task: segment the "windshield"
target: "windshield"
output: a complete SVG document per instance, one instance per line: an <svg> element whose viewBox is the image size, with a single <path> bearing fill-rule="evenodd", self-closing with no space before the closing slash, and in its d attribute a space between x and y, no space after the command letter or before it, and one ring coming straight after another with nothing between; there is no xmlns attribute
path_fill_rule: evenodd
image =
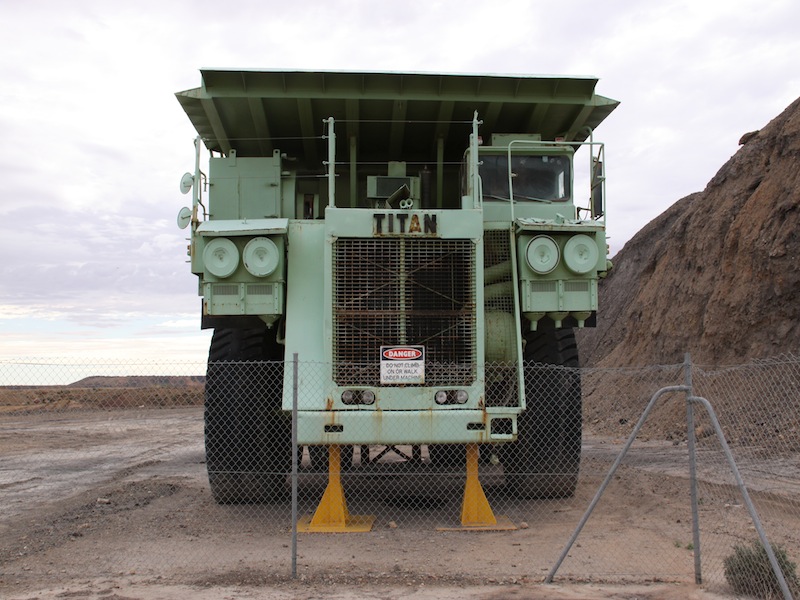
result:
<svg viewBox="0 0 800 600"><path fill-rule="evenodd" d="M515 201L567 202L570 197L570 157L562 155L549 156L512 155L512 185ZM482 181L483 198L488 199L498 199L509 200L508 155L482 155L479 171Z"/></svg>

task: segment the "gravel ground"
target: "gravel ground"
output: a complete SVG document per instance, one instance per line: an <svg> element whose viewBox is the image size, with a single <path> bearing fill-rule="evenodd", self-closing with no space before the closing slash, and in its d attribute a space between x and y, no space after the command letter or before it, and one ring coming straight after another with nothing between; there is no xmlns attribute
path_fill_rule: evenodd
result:
<svg viewBox="0 0 800 600"><path fill-rule="evenodd" d="M347 497L352 512L370 511L377 518L372 532L364 534L299 534L297 549L297 578L293 580L289 505L225 507L212 502L205 477L200 408L156 410L103 411L5 416L0 421L0 503L0 597L18 600L68 598L147 600L181 598L385 598L389 599L610 598L722 598L728 591L718 575L705 589L694 586L685 445L652 442L637 446L614 480L551 585L542 584L618 452L621 440L596 438L586 439L580 484L574 499L509 503L490 497L496 512L507 515L519 528L504 532L438 531L437 527L457 520L459 499L425 507ZM731 493L711 494L724 480L709 486L701 518L711 524L709 536L738 529L746 536L749 526L740 504L721 501ZM797 474L782 483L761 477L771 521L780 522L786 532L800 531L796 506L775 493L777 487L795 485ZM300 513L313 511L318 495L301 496ZM800 544L790 533L782 542L797 550ZM704 559L714 560L715 546L709 542Z"/></svg>

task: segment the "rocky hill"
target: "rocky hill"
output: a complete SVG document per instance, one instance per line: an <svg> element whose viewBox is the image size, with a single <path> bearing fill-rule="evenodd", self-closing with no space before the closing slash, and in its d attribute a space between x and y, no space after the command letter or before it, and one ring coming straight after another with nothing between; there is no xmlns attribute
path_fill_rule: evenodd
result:
<svg viewBox="0 0 800 600"><path fill-rule="evenodd" d="M694 363L722 365L798 351L800 347L800 98L764 128L742 137L740 150L721 168L704 190L681 199L644 228L614 257L614 268L609 277L601 282L598 328L581 331L578 338L584 366L618 366L681 363L685 352L691 352Z"/></svg>

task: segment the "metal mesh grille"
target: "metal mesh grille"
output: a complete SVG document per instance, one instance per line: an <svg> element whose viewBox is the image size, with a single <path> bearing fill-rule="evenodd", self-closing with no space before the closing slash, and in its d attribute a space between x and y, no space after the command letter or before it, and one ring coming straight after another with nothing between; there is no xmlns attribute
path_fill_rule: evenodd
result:
<svg viewBox="0 0 800 600"><path fill-rule="evenodd" d="M515 314L513 293L514 277L512 272L510 234L508 230L489 230L484 232L484 271L485 277L484 300L485 312L496 311ZM519 396L516 376L517 366L515 362L498 364L486 361L486 406L519 406Z"/></svg>
<svg viewBox="0 0 800 600"><path fill-rule="evenodd" d="M474 244L469 240L411 239L340 239L335 242L333 260L334 379L339 385L379 385L379 355L381 346L422 345L426 351L426 385L463 385L473 381L476 346L475 331Z"/></svg>
<svg viewBox="0 0 800 600"><path fill-rule="evenodd" d="M486 271L486 281L485 306L486 310L496 310L510 313L514 313L514 307L511 284L513 280L510 258L510 247L509 232L505 230L489 230L484 232L484 267Z"/></svg>
<svg viewBox="0 0 800 600"><path fill-rule="evenodd" d="M220 295L239 296L239 286L234 284L214 284L212 287L213 295Z"/></svg>
<svg viewBox="0 0 800 600"><path fill-rule="evenodd" d="M564 288L565 292L589 292L589 281L566 281L564 284Z"/></svg>
<svg viewBox="0 0 800 600"><path fill-rule="evenodd" d="M530 291L534 293L551 293L557 291L557 281L530 281Z"/></svg>
<svg viewBox="0 0 800 600"><path fill-rule="evenodd" d="M250 284L247 289L249 295L258 295L271 296L273 293L273 284Z"/></svg>

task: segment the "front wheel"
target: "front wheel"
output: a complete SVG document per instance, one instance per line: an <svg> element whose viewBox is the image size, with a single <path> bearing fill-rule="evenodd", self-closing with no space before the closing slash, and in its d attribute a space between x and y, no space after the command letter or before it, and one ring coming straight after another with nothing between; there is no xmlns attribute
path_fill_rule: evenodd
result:
<svg viewBox="0 0 800 600"><path fill-rule="evenodd" d="M581 453L582 414L581 383L576 340L572 329L552 329L530 333L526 339L524 355L524 371L526 410L518 417L518 440L502 448L504 471L508 488L513 495L520 498L560 498L572 496L576 490Z"/></svg>
<svg viewBox="0 0 800 600"><path fill-rule="evenodd" d="M204 412L206 459L210 487L215 500L222 504L264 502L280 496L285 489L285 480L291 464L291 421L281 411L283 376L283 348L276 342L274 329L219 329L215 330L211 343L206 379Z"/></svg>

